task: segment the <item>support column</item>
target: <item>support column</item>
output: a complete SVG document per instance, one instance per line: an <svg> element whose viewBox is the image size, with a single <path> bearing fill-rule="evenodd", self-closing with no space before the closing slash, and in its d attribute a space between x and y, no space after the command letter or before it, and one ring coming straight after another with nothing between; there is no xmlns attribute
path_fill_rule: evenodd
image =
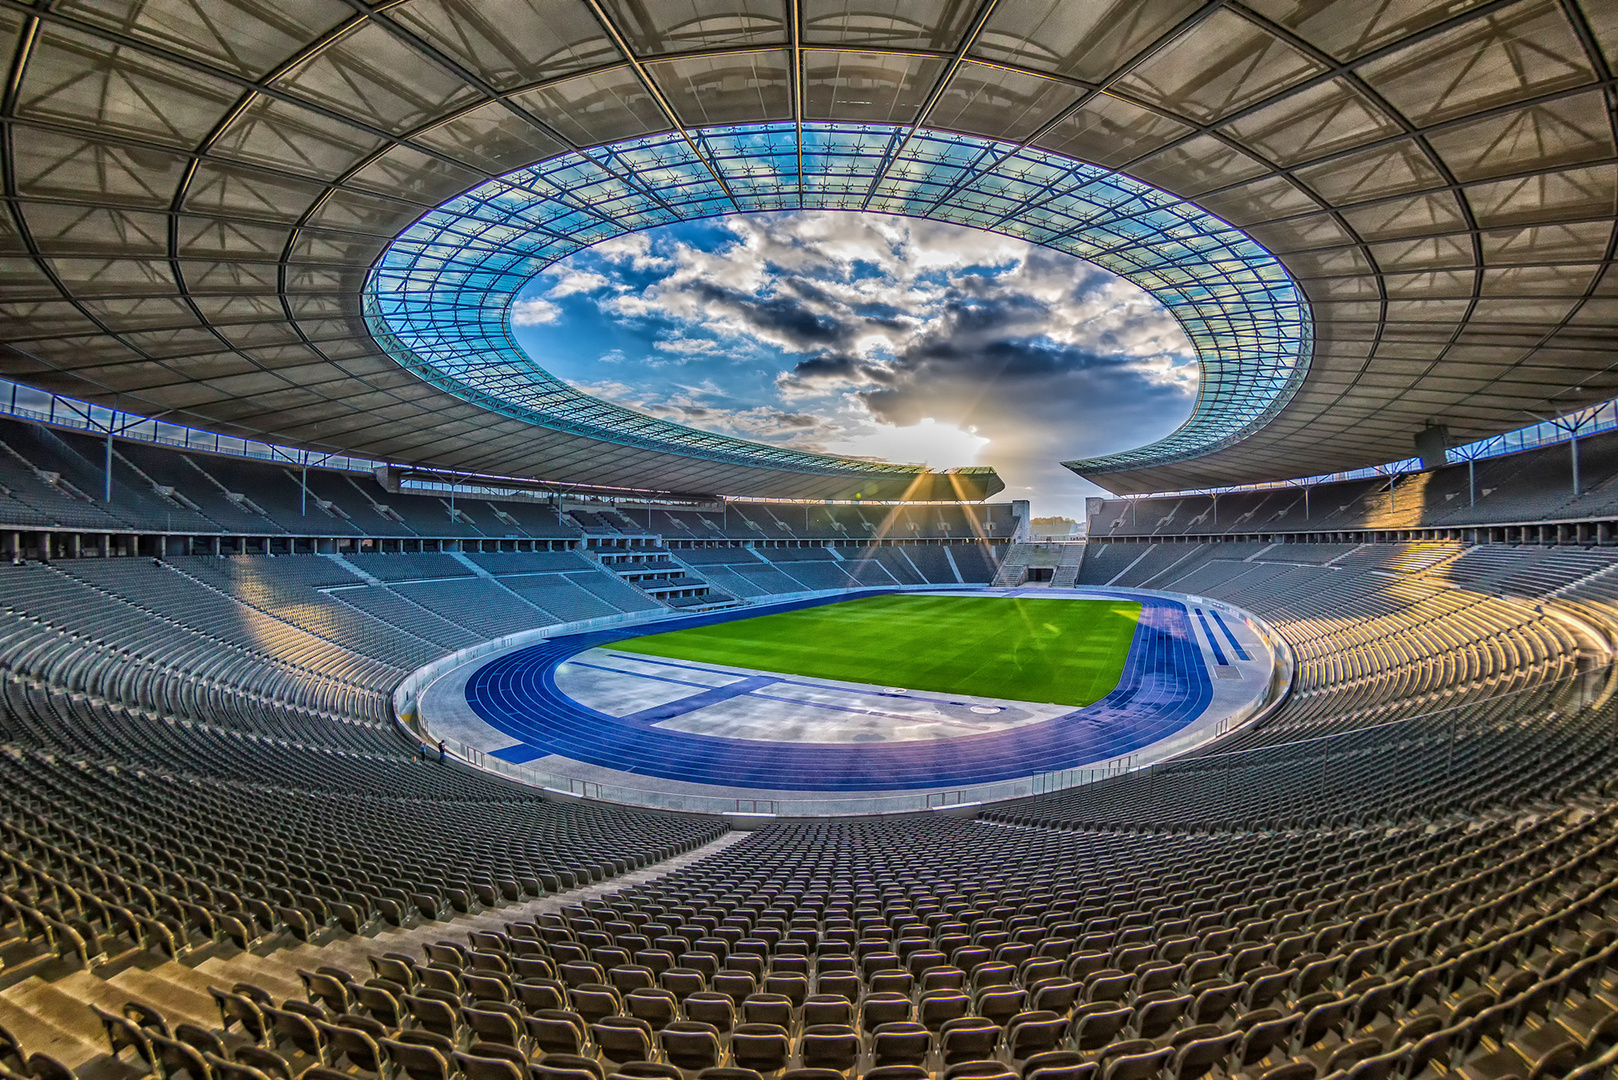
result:
<svg viewBox="0 0 1618 1080"><path fill-rule="evenodd" d="M1576 426L1572 431L1572 436L1570 440L1572 491L1575 498L1582 496L1580 470L1579 441Z"/></svg>

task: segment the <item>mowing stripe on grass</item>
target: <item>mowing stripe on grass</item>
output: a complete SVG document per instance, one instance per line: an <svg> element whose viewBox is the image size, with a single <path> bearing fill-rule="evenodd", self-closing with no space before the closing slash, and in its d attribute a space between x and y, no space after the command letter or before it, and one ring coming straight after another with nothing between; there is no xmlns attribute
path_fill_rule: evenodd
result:
<svg viewBox="0 0 1618 1080"><path fill-rule="evenodd" d="M1103 698L1118 684L1143 606L1132 601L892 594L612 642L614 650L816 678L994 698L1084 706Z"/></svg>

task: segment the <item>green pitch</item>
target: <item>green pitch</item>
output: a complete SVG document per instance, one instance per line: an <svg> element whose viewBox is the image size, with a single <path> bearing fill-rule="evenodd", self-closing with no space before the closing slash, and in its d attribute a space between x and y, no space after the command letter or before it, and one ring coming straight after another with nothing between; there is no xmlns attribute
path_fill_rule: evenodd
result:
<svg viewBox="0 0 1618 1080"><path fill-rule="evenodd" d="M1133 639L1141 604L1121 601L898 594L875 597L625 640L608 646L614 650L825 679L964 695L1083 706L1102 698L1116 686Z"/></svg>

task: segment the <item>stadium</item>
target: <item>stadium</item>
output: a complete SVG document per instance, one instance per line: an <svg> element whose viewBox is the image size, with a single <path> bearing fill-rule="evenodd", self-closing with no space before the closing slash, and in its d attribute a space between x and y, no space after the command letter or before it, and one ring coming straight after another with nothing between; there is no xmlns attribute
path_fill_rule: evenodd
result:
<svg viewBox="0 0 1618 1080"><path fill-rule="evenodd" d="M1593 1080L1618 1075L1618 280L1618 6L1593 0L912 0L4 0L0 186L0 1080ZM1041 537L1033 522L1056 490L1083 501L1078 536ZM983 462L917 464L896 430L981 451ZM947 393L1001 427L933 422ZM1029 311L1072 311L1081 291L1100 306L1034 333ZM810 238L844 270L814 278ZM855 235L919 253L908 269Z"/></svg>

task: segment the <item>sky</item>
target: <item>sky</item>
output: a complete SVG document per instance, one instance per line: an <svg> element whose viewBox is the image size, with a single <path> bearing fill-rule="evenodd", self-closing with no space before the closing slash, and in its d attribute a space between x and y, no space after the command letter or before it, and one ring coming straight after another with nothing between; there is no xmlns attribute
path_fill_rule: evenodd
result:
<svg viewBox="0 0 1618 1080"><path fill-rule="evenodd" d="M1190 414L1198 387L1195 355L1175 319L1143 290L1082 260L1007 237L926 220L841 211L797 211L732 216L629 234L562 259L527 283L511 308L516 340L542 367L587 393L692 427L796 448L944 467L991 464L1008 486L995 500L1030 499L1034 514L1083 518L1084 497L1101 491L1062 467L1059 461L1137 447L1170 432Z"/></svg>

